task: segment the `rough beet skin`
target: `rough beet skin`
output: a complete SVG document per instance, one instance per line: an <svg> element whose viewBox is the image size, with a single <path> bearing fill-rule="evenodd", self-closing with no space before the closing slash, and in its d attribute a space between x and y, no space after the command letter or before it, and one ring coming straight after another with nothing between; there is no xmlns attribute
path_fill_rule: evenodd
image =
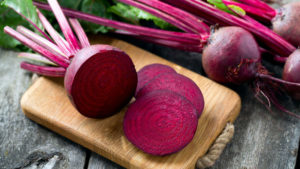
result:
<svg viewBox="0 0 300 169"><path fill-rule="evenodd" d="M247 31L239 27L232 27L223 27L221 28L211 35L208 45L204 49L202 57L202 61L203 67L208 77L218 82L223 83L231 83L240 84L254 79L258 71L257 65L260 61L261 56L260 53L259 48L253 36Z"/></svg>
<svg viewBox="0 0 300 169"><path fill-rule="evenodd" d="M272 21L273 29L273 31L297 47L300 46L300 29L299 25L300 21L300 2L294 2L286 5L279 9L276 16Z"/></svg>
<svg viewBox="0 0 300 169"><path fill-rule="evenodd" d="M298 49L290 55L285 64L283 72L283 79L287 81L296 83L300 83L300 75L299 77L300 69L300 50ZM300 87L295 86L285 85L288 91L292 97L298 100L300 100Z"/></svg>

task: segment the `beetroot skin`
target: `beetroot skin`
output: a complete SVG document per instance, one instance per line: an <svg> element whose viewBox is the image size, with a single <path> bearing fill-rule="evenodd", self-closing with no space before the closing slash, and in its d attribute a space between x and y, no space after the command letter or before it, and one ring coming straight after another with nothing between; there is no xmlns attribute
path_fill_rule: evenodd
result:
<svg viewBox="0 0 300 169"><path fill-rule="evenodd" d="M80 113L88 117L107 117L117 112L130 101L135 91L137 83L137 74L134 66L128 55L118 49L108 45L95 45L81 49L75 56L67 69L64 81L65 87L69 97L74 105Z"/></svg>
<svg viewBox="0 0 300 169"><path fill-rule="evenodd" d="M287 81L296 83L300 83L300 78L299 74L300 70L300 50L298 49L290 55L285 64L283 72L283 79ZM286 85L288 91L294 99L300 100L300 92L299 87Z"/></svg>
<svg viewBox="0 0 300 169"><path fill-rule="evenodd" d="M300 29L299 25L300 21L300 2L294 2L286 5L279 9L277 13L277 16L272 20L273 30L275 32L291 43L296 46L300 46Z"/></svg>
<svg viewBox="0 0 300 169"><path fill-rule="evenodd" d="M260 52L257 44L253 36L247 31L239 27L223 27L218 30L210 37L209 42L207 46L203 51L202 60L203 67L209 78L221 83L231 83L240 84L254 79L258 70L257 71L257 66L260 61Z"/></svg>
<svg viewBox="0 0 300 169"><path fill-rule="evenodd" d="M146 95L151 92L157 90L169 90L175 92L188 99L195 107L197 111L198 117L200 117L204 107L204 99L202 93L197 85L190 79L182 75L175 73L163 73L165 74L161 74L154 78L141 89L138 93L136 97L138 99L144 95Z"/></svg>
<svg viewBox="0 0 300 169"><path fill-rule="evenodd" d="M156 90L156 91L149 93L138 98L134 103L130 105L124 117L123 128L125 135L132 144L147 153L154 155L167 155L178 151L185 147L193 138L196 131L198 122L197 117L196 110L190 101L178 94L167 90Z"/></svg>
<svg viewBox="0 0 300 169"><path fill-rule="evenodd" d="M144 67L140 70L138 72L138 82L135 94L135 97L141 88L155 77L160 74L165 73L176 73L176 71L172 68L168 66L161 64L151 64Z"/></svg>

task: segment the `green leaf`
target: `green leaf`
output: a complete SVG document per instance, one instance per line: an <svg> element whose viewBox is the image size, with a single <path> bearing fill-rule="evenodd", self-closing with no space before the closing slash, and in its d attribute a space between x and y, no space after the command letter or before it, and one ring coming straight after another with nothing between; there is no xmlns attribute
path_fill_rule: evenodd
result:
<svg viewBox="0 0 300 169"><path fill-rule="evenodd" d="M229 8L237 14L241 16L245 16L246 14L246 13L241 7L234 5L228 5L228 9Z"/></svg>
<svg viewBox="0 0 300 169"><path fill-rule="evenodd" d="M224 4L222 0L207 0L207 2L213 5L219 9L228 13L233 14L235 13L233 12Z"/></svg>
<svg viewBox="0 0 300 169"><path fill-rule="evenodd" d="M113 19L112 13L108 12L108 9L111 5L108 0L83 0L81 6L80 10L83 12L89 13L95 15L106 18L111 19ZM113 29L107 27L95 24L88 22L82 22L84 27L87 32L97 33L102 32L100 33L105 33Z"/></svg>
<svg viewBox="0 0 300 169"><path fill-rule="evenodd" d="M82 0L58 0L58 1L60 5L61 6L67 8L75 9L79 9L80 5ZM36 1L41 2L48 3L47 0L33 0Z"/></svg>
<svg viewBox="0 0 300 169"><path fill-rule="evenodd" d="M137 24L139 24L139 18L135 16L137 15L131 10L130 6L126 5L122 3L118 3L115 5L111 6L108 8L108 12L110 12L118 16L124 20L130 23Z"/></svg>
<svg viewBox="0 0 300 169"><path fill-rule="evenodd" d="M116 5L110 7L109 10L111 12L120 17L128 22L135 24L140 24L140 21L143 20L151 21L158 27L162 29L174 29L172 25L157 17L149 13L132 6L127 5L122 3L116 3Z"/></svg>
<svg viewBox="0 0 300 169"><path fill-rule="evenodd" d="M26 18L30 20L34 23L40 28L42 29L43 28L41 22L39 20L38 15L37 17L36 7L33 5L32 0L3 0L1 3L1 5L8 7L14 10L20 14L24 15Z"/></svg>
<svg viewBox="0 0 300 169"><path fill-rule="evenodd" d="M10 36L6 34L5 34L3 30L6 25L10 26L14 28L18 25L27 25L27 22L20 16L17 13L10 9L6 7L2 6L0 6L0 46L4 48L14 48L21 44L21 43Z"/></svg>

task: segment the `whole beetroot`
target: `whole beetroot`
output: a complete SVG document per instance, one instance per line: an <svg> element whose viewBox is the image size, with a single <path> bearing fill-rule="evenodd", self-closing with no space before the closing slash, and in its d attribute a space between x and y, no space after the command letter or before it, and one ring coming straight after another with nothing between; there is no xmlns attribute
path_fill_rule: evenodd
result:
<svg viewBox="0 0 300 169"><path fill-rule="evenodd" d="M203 67L208 76L212 79L218 82L225 83L231 83L240 84L254 79L258 71L258 67L257 66L260 61L260 52L257 44L253 36L247 31L239 27L222 27L214 33L210 37L208 45L204 49L203 53L202 58Z"/></svg>
<svg viewBox="0 0 300 169"><path fill-rule="evenodd" d="M282 8L278 9L276 17L272 20L273 30L275 32L291 43L296 46L300 46L300 29L299 25L300 21L300 2L295 2L284 5Z"/></svg>
<svg viewBox="0 0 300 169"><path fill-rule="evenodd" d="M283 79L287 81L296 83L300 83L300 78L299 74L300 70L300 50L298 49L290 55L285 64L283 72ZM300 87L298 86L294 86L286 85L288 91L291 95L294 98L298 100L300 99Z"/></svg>

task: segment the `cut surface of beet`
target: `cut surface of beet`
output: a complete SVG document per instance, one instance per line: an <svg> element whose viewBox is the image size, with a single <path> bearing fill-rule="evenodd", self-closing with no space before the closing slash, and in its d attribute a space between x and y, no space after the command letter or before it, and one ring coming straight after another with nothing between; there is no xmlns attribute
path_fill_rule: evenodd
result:
<svg viewBox="0 0 300 169"><path fill-rule="evenodd" d="M157 64L151 64L144 67L140 70L138 72L138 81L137 88L135 93L135 97L141 88L155 77L160 74L165 73L176 73L176 71L172 68L168 66L161 64L155 63Z"/></svg>
<svg viewBox="0 0 300 169"><path fill-rule="evenodd" d="M163 73L165 74L161 74L154 78L142 88L141 88L136 97L138 99L140 97L149 93L156 90L169 90L177 93L188 99L195 107L197 111L198 117L200 117L204 107L204 99L201 91L197 85L190 79L180 74L174 73Z"/></svg>
<svg viewBox="0 0 300 169"><path fill-rule="evenodd" d="M89 47L88 47L81 50L76 54L66 72L65 79L65 87L72 102L80 113L88 117L106 117L118 112L119 110L129 102L135 91L137 83L137 74L134 66L129 56L118 49L108 45L94 45Z"/></svg>
<svg viewBox="0 0 300 169"><path fill-rule="evenodd" d="M141 97L129 106L124 118L123 127L124 132L129 141L137 147L147 153L155 155L165 155L177 152L185 147L193 138L197 128L198 119L197 118L196 110L192 103L182 96L174 92L166 90L157 90Z"/></svg>

